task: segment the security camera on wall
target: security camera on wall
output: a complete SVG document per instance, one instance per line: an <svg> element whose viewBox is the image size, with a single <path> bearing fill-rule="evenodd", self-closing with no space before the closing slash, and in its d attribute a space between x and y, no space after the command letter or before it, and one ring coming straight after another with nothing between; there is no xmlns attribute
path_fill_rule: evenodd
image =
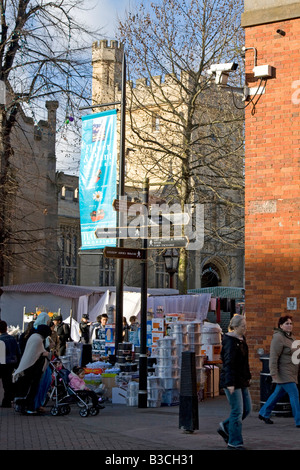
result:
<svg viewBox="0 0 300 470"><path fill-rule="evenodd" d="M209 70L208 69L208 74L211 75L217 85L223 85L223 86L227 85L229 74L231 71L235 71L237 69L238 65L238 64L237 64L233 62L230 63L212 64Z"/></svg>
<svg viewBox="0 0 300 470"><path fill-rule="evenodd" d="M238 68L238 64L233 62L231 63L211 64L210 71L215 72L219 71L222 72L227 72L234 71Z"/></svg>

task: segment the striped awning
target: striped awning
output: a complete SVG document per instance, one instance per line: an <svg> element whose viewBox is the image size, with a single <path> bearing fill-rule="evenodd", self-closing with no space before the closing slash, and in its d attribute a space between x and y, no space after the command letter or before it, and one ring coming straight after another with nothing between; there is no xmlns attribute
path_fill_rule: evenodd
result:
<svg viewBox="0 0 300 470"><path fill-rule="evenodd" d="M245 290L244 288L234 287L229 287L218 286L214 287L211 287L195 289L188 290L188 293L192 294L197 293L211 293L212 297L219 298L244 299L245 294Z"/></svg>

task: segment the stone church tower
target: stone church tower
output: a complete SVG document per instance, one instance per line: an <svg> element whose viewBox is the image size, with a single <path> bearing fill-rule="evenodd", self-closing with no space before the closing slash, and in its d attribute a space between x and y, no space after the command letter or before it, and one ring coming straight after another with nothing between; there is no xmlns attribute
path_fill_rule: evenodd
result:
<svg viewBox="0 0 300 470"><path fill-rule="evenodd" d="M173 127L169 123L174 121L174 116L170 117L171 102L179 114L181 110L183 116L186 112L186 105L183 101L180 109L178 105L182 100L177 80L170 74L163 77L159 76L152 77L150 84L145 78L138 78L135 84L127 81L126 86L126 103L127 107L126 124L126 169L125 192L132 197L137 197L146 173L150 181L150 197L164 198L169 188L166 183L173 177L177 179L181 161L173 154L171 143L175 147L182 148L182 133L177 131L175 123ZM205 244L203 250L196 250L190 258L189 277L188 288L193 289L202 287L201 280L212 278L215 285L243 287L243 254L242 249L228 248L228 246L218 247L211 240ZM92 53L93 76L92 91L92 105L119 102L121 98L123 47L116 41L101 40L93 44ZM165 153L163 157L164 165L157 166L154 162L156 155L158 161L162 158L154 145L152 149L142 141L130 127L131 123L145 135L145 142L149 135L152 141L161 140L166 142L166 149L170 144L170 151ZM219 214L214 202L210 204L214 206L207 208L207 214L215 214L211 219L211 224L220 223L226 224L223 213ZM86 279L88 270L84 267L91 263L91 254L82 255L81 274ZM187 88L189 84L189 76L183 70L181 80ZM159 276L154 274L153 279L154 287L165 287L155 283ZM151 265L154 271L158 265L159 261L155 260ZM94 108L95 112L105 111L105 107ZM177 194L168 197L176 200ZM160 264L164 265L161 255ZM116 117L120 120L120 112ZM148 281L151 283L151 274ZM210 229L214 231L215 225Z"/></svg>
<svg viewBox="0 0 300 470"><path fill-rule="evenodd" d="M123 46L119 45L117 41L111 41L109 47L107 40L101 40L101 41L93 43L92 50L93 81L92 92L92 103L94 104L111 103L119 100L118 92L121 90L122 70Z"/></svg>

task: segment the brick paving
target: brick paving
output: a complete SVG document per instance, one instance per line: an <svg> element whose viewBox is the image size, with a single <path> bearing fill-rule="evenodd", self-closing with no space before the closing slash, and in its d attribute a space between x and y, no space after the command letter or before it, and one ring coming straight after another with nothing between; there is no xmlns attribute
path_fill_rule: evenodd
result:
<svg viewBox="0 0 300 470"><path fill-rule="evenodd" d="M161 451L178 452L191 451L196 452L201 450L218 451L227 450L224 441L216 432L219 422L229 414L229 409L225 396L214 398L210 398L200 403L198 407L199 415L199 429L191 433L185 433L179 426L179 406L141 409L141 408L109 404L96 416L80 417L77 405L72 406L71 414L64 416L52 416L48 407L46 414L42 416L25 416L18 413L13 409L0 408L0 451L29 450L43 450L47 451L60 450L82 450L125 451ZM268 425L258 420L258 413L254 411L243 423L243 432L245 445L250 451L267 450L300 450L300 429L296 428L292 417L287 418L275 417L273 425Z"/></svg>

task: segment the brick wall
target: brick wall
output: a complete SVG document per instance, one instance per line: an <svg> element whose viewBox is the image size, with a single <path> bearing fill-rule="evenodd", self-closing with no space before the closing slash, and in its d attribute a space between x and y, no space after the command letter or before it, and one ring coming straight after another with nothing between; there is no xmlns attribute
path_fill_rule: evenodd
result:
<svg viewBox="0 0 300 470"><path fill-rule="evenodd" d="M300 163L299 151L300 143L300 19L293 19L288 21L284 21L245 28L245 46L257 48L257 65L268 64L276 68L275 77L267 80L265 93L260 98L254 109L251 103L246 109L245 150L245 184L246 188L245 203L245 269L246 293L247 337L250 353L250 363L253 377L252 386L252 395L254 404L259 404L259 382L261 366L257 349L262 348L268 353L273 330L280 315L290 313L294 316L294 335L300 340ZM246 80L251 87L259 85L259 81L253 81L252 69L254 65L253 51L249 50L246 54ZM297 297L298 306L296 311L287 311L287 297ZM284 36L277 34L278 28L285 32Z"/></svg>

